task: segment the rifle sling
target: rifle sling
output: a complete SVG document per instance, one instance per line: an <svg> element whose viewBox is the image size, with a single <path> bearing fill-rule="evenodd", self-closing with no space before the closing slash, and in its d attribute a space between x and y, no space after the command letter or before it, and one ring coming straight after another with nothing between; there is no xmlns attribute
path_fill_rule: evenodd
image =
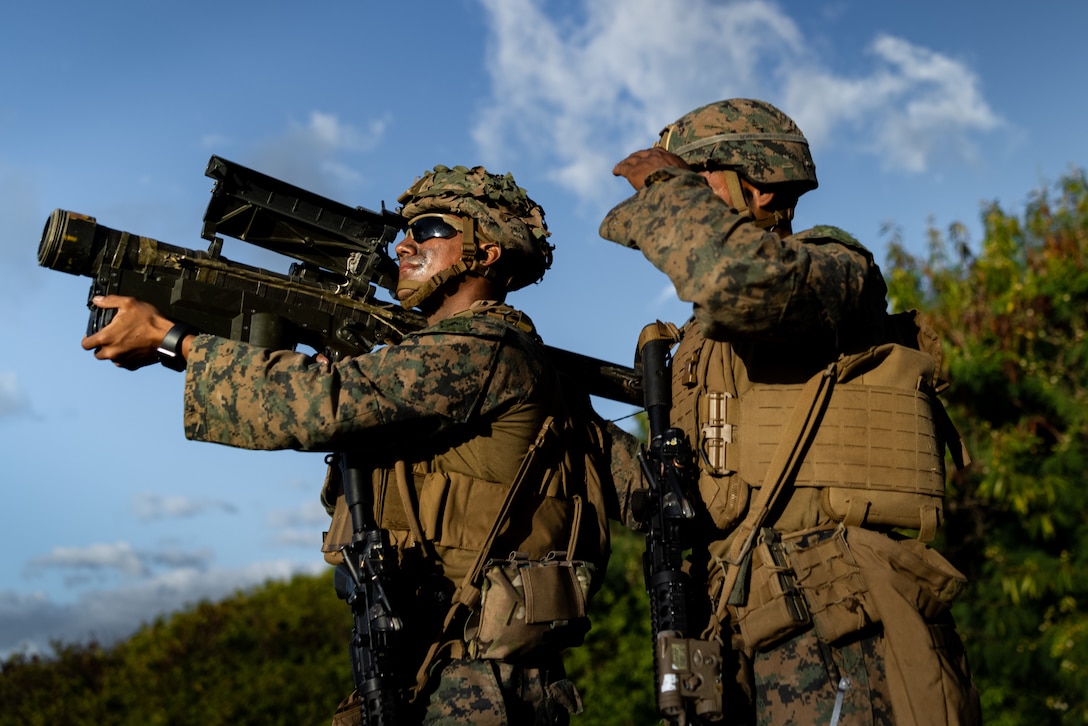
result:
<svg viewBox="0 0 1088 726"><path fill-rule="evenodd" d="M833 389L837 373L837 363L834 362L809 380L802 390L792 415L767 470L765 477L755 496L743 521L737 526L729 552L721 563L724 573L724 579L717 606L715 617L708 630L717 631L726 616L726 607L739 583L745 560L751 550L756 535L785 482L794 475L819 424Z"/></svg>
<svg viewBox="0 0 1088 726"><path fill-rule="evenodd" d="M406 461L402 459L395 462L394 469L398 491L408 523L411 539L423 549L425 557L433 557L434 551L430 542L424 535L418 512L418 504L414 489L409 484L409 479Z"/></svg>

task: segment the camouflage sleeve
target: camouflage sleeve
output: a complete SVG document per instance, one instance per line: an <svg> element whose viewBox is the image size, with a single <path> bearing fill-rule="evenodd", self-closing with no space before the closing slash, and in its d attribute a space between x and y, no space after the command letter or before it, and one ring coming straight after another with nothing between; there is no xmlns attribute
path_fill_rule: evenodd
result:
<svg viewBox="0 0 1088 726"><path fill-rule="evenodd" d="M610 421L606 424L606 433L611 453L611 478L614 485L614 499L610 496L608 516L631 529L639 529L639 524L632 511L632 496L633 492L646 486L642 478L641 467L637 459L642 443L639 438Z"/></svg>
<svg viewBox="0 0 1088 726"><path fill-rule="evenodd" d="M835 339L853 317L863 313L861 306L872 304L875 296L864 289L879 274L870 256L862 250L827 239L780 237L754 226L714 194L699 174L689 171L671 168L654 171L641 191L612 210L601 225L602 237L640 250L659 269L670 277L680 298L693 303L695 316L708 338L724 340L747 338L770 339L812 335L814 330Z"/></svg>
<svg viewBox="0 0 1088 726"><path fill-rule="evenodd" d="M185 434L189 438L251 449L337 450L348 441L365 439L372 447L395 441L408 427L415 443L469 420L472 416L485 415L530 396L534 369L540 363L519 346L504 344L501 327L485 322L463 324L475 329L446 329L435 327L406 338L401 344L333 364L323 364L301 353L268 350L212 336L198 336L193 344L187 366L184 412Z"/></svg>

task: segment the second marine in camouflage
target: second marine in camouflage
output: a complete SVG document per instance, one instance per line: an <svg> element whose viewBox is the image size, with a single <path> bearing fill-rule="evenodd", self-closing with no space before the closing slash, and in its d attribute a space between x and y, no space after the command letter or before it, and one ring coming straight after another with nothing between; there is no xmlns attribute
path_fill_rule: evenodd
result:
<svg viewBox="0 0 1088 726"><path fill-rule="evenodd" d="M818 185L807 141L793 120L769 103L734 98L697 108L665 129L655 147L635 152L615 166L614 173L627 179L637 193L611 211L601 225L601 236L640 251L671 279L680 298L693 304L693 319L675 332L672 362L673 425L685 431L699 457L697 533L688 565L700 591L696 604L703 636L732 647L735 662L723 673L725 719L737 723L929 724L978 723L980 706L948 608L964 577L925 542L932 538L940 522L944 490L943 449L957 440L936 397L940 341L912 316L886 313L886 286L871 254L848 233L829 226L793 233L792 220L798 198Z"/></svg>

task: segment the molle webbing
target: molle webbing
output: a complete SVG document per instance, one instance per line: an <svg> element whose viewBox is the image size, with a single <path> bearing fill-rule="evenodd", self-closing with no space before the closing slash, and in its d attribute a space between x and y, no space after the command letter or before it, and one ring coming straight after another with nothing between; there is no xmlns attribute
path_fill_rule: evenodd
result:
<svg viewBox="0 0 1088 726"><path fill-rule="evenodd" d="M835 388L815 434L793 480L794 487L822 487L822 504L827 516L855 527L863 524L906 527L919 530L923 541L932 539L940 522L944 489L943 447L938 437L929 396L920 391L840 382ZM751 483L760 483L774 454L801 387L768 385L755 388L744 397L735 441L744 478Z"/></svg>
<svg viewBox="0 0 1088 726"><path fill-rule="evenodd" d="M921 540L931 540L941 519L944 490L944 438L935 419L943 410L927 388L935 364L932 357L915 349L889 344L840 360L838 381L816 432L791 483L797 487L820 487L823 510L831 518L851 525L890 526L917 529ZM803 386L798 384L753 383L728 344L707 340L689 323L674 357L673 421L682 428L698 427L688 432L701 459L701 489L711 510L720 527L740 515L748 487L759 487L786 428Z"/></svg>
<svg viewBox="0 0 1088 726"><path fill-rule="evenodd" d="M838 383L796 479L798 485L819 486L828 483L852 488L908 491L933 495L944 491L943 459L929 396L921 392L898 388L849 383ZM760 482L802 387L798 385L759 385L746 394L741 405L736 440L740 453L740 467L749 481Z"/></svg>

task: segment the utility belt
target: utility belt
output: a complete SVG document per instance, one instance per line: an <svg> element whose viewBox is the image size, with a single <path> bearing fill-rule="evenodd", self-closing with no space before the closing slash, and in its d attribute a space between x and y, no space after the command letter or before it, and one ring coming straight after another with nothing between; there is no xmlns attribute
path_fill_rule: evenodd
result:
<svg viewBox="0 0 1088 726"><path fill-rule="evenodd" d="M451 660L495 660L530 668L554 669L564 649L581 645L591 625L587 612L588 595L597 575L594 563L568 559L563 552L552 552L540 560L516 551L507 558L485 562L478 600L473 608L459 608L456 618L450 618L453 593L446 578L434 570L432 563L419 562L414 548L403 554L398 578L387 591L409 636L397 653L398 671L402 676L416 675L416 692L436 669L440 670ZM347 599L355 587L343 563L335 569L334 585L340 598Z"/></svg>
<svg viewBox="0 0 1088 726"><path fill-rule="evenodd" d="M873 595L873 583L890 584L893 590L915 606L925 620L934 620L947 610L966 582L965 577L936 551L915 540L898 540L870 530L840 525L834 528L784 534L764 527L742 568L742 588L733 589L727 608L732 626L732 646L749 654L772 647L810 627L821 642L833 644L882 622L880 598ZM864 556L856 556L859 548Z"/></svg>

